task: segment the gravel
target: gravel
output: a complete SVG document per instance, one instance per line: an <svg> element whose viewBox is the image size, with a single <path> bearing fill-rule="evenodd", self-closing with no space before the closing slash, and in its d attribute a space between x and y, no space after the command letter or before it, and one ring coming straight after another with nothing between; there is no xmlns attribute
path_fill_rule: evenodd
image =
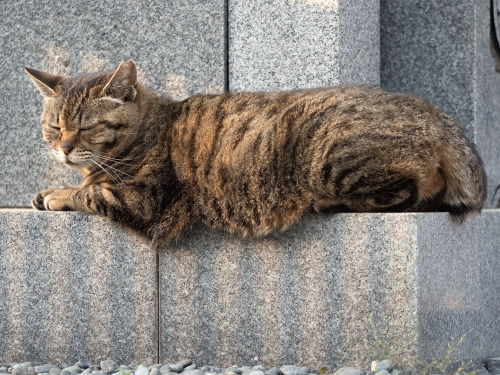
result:
<svg viewBox="0 0 500 375"><path fill-rule="evenodd" d="M115 360L108 360L102 361L97 365L83 358L73 365L67 364L35 364L31 362L17 363L0 363L0 375L318 375L321 371L294 365L284 365L279 368L269 368L261 364L254 366L233 366L225 369L206 365L199 366L189 359L175 363L155 364L150 366L142 364L137 366L127 365L119 365ZM324 375L406 375L389 359L385 360L372 362L369 369L363 369L355 367L344 367L337 369L327 369ZM478 375L500 375L500 357L498 358L492 358L487 361L487 367L479 370Z"/></svg>

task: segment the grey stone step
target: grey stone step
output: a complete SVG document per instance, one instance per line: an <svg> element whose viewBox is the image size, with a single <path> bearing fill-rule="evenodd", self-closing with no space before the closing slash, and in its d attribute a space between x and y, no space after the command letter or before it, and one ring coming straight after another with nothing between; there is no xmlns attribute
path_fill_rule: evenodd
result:
<svg viewBox="0 0 500 375"><path fill-rule="evenodd" d="M237 363L261 363L271 366L294 363L314 368L324 365L332 367L369 364L363 341L373 342L375 334L383 334L395 357L407 363L415 356L432 356L444 350L452 337L467 336L460 353L466 358L482 346L485 358L500 352L499 275L500 211L488 210L460 226L451 222L447 213L423 214L342 214L330 217L306 216L287 231L258 239L246 239L212 230L200 225L187 232L180 241L165 246L157 255L146 243L124 229L99 217L67 212L43 212L0 209L0 351L0 362L16 361L71 362L83 356L94 361L110 358L127 363L175 362L187 357L200 364L227 366ZM374 328L369 322L373 313Z"/></svg>
<svg viewBox="0 0 500 375"><path fill-rule="evenodd" d="M500 255L500 210L486 210L479 216L460 225L452 223L447 213L421 214L342 214L327 218L315 216L307 217L288 231L261 239L244 239L207 230L202 227L196 228L175 245L164 250L160 257L160 360L169 361L184 355L200 363L263 363L273 365L296 363L314 368L320 364L335 368L342 366L364 366L372 360L362 341L374 344L376 334L384 337L395 358L407 364L413 362L413 356L430 358L441 355L452 338L458 339L466 333L466 338L460 350L464 358L472 358L474 351L483 348L485 357L494 355L500 351L500 275L498 271ZM375 328L370 324L371 312Z"/></svg>
<svg viewBox="0 0 500 375"><path fill-rule="evenodd" d="M39 363L74 363L81 358L90 358L94 361L111 358L124 363L131 361L153 363L157 360L157 256L147 246L122 229L99 217L67 212L42 212L31 210L11 210L1 209L0 214L0 362L24 362L28 360Z"/></svg>

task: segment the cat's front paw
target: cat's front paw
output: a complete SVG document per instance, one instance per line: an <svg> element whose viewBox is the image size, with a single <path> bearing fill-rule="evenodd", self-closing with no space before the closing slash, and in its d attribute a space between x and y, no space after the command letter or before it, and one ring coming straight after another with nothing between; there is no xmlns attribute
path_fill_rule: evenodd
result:
<svg viewBox="0 0 500 375"><path fill-rule="evenodd" d="M75 210L74 204L71 195L75 188L69 188L61 189L53 188L40 192L36 194L32 201L32 206L36 209L40 210L61 211L71 211Z"/></svg>
<svg viewBox="0 0 500 375"><path fill-rule="evenodd" d="M45 206L44 205L44 198L57 189L53 188L52 188L37 193L34 197L31 202L33 208L37 210L46 210Z"/></svg>
<svg viewBox="0 0 500 375"><path fill-rule="evenodd" d="M75 211L76 209L72 200L71 195L74 189L72 188L66 188L64 189L56 189L46 196L45 196L43 204L46 210L55 211Z"/></svg>

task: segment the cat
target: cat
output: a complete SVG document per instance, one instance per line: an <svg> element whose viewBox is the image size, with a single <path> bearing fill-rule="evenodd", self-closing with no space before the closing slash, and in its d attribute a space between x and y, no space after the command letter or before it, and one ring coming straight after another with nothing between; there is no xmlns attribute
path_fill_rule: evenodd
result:
<svg viewBox="0 0 500 375"><path fill-rule="evenodd" d="M453 119L421 99L366 86L349 86L270 93L233 93L193 96L183 101L171 101L138 83L135 63L131 60L120 64L116 70L70 77L51 74L24 68L45 99L41 121L43 136L59 161L81 172L83 180L82 186L50 189L35 194L31 204L38 210L68 210L99 214L132 228L157 244L177 238L196 221L244 235L260 236L290 226L307 210L321 213L358 212L448 211L461 220L480 212L485 199L486 179L481 160L474 147Z"/></svg>

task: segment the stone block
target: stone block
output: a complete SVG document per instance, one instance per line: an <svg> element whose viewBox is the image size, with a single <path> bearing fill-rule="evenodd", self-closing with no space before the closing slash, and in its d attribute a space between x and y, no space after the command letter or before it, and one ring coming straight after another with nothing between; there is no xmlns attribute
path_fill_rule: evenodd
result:
<svg viewBox="0 0 500 375"><path fill-rule="evenodd" d="M120 61L134 59L139 67L139 79L150 87L174 99L182 99L194 93L218 93L224 90L224 3L219 0L200 0L184 2L167 2L160 0L142 0L131 3L116 0L91 2L66 0L55 2L47 0L33 2L15 1L1 2L0 9L2 42L0 46L2 61L0 68L0 89L2 93L0 108L0 207L30 207L30 201L36 192L52 186L79 184L79 175L56 162L48 152L42 138L39 121L42 105L42 98L24 71L24 66L61 74L70 74L103 70L116 68Z"/></svg>
<svg viewBox="0 0 500 375"><path fill-rule="evenodd" d="M497 70L500 49L491 22L492 18L491 1L457 0L446 0L435 2L423 0L380 0L381 71L381 86L422 97L454 117L466 131L469 137L477 144L479 152L484 162L489 181L487 206L492 206L492 192L500 183L500 149L496 143L494 134L500 133L500 74Z"/></svg>
<svg viewBox="0 0 500 375"><path fill-rule="evenodd" d="M155 363L157 359L158 340L157 331L157 255L147 245L123 229L99 217L67 212L40 212L32 210L1 209L0 217L0 362L73 363L82 358L87 358L97 363L102 360L111 358L123 363Z"/></svg>
<svg viewBox="0 0 500 375"><path fill-rule="evenodd" d="M375 0L356 2L348 0L280 0L276 1L258 0L253 1L237 0L229 0L228 12L229 58L228 64L229 80L229 90L234 91L268 91L329 86L348 83L379 84L379 3Z"/></svg>
<svg viewBox="0 0 500 375"><path fill-rule="evenodd" d="M341 214L328 218L308 215L287 231L259 239L245 239L196 226L177 243L168 246L160 252L159 268L160 292L160 362L169 362L181 357L191 358L197 363L209 363L224 366L261 363L271 367L290 363L313 368L328 366L333 369L343 366L364 366L372 360L364 342L373 343L377 334L383 337L387 346L391 348L394 359L410 366L414 356L425 357L442 355L452 337L459 339L465 333L467 338L459 349L465 359L482 346L485 357L500 352L499 286L500 282L499 265L500 211L486 210L479 216L460 225L453 223L447 213L419 214Z"/></svg>

